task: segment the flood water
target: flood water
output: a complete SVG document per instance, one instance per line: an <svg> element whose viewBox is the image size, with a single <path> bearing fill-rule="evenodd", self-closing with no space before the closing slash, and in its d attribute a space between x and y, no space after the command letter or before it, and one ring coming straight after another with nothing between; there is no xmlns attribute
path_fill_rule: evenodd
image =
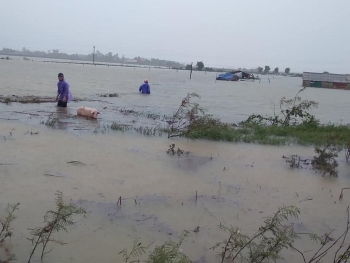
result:
<svg viewBox="0 0 350 263"><path fill-rule="evenodd" d="M339 200L340 189L350 186L350 166L344 160L344 152L339 155L339 178L324 177L309 169L290 169L281 156L295 154L307 157L313 156L313 148L297 146L264 146L253 144L239 144L158 137L144 137L133 133L107 132L103 134L70 129L69 127L87 127L92 131L99 125L121 119L125 116L117 111L117 107L163 115L171 115L187 92L197 92L201 97L200 103L214 115L225 121L236 122L244 119L251 113L271 113L270 99L276 102L283 96L291 97L300 89L301 79L278 77L252 82L215 82L215 73L194 72L193 79L189 80L187 71L74 65L23 61L16 57L10 61L0 61L1 94L6 95L24 95L55 96L58 71L64 73L75 97L102 100L106 102L83 102L71 103L67 111L57 112L53 103L0 105L1 113L13 121L0 120L0 210L4 209L7 203L21 203L14 226L14 235L5 245L16 256L18 262L26 262L31 247L28 228L40 227L46 210L55 209L55 191L63 191L65 201L71 201L87 210L86 216L76 216L77 224L57 236L68 244L64 246L55 245L43 262L123 262L118 251L132 247L132 242L137 236L145 246L154 242L158 245L169 239L176 241L183 230L190 230L189 235L181 249L195 262L215 262L215 253L208 249L228 237L217 228L220 223L239 227L243 233L254 234L266 217L272 215L281 205L295 205L301 209L300 220L293 220L295 229L300 232L314 232L321 235L335 228L334 237L346 228L346 210L350 200L350 193L345 192L343 200ZM314 113L324 122L350 122L349 116L344 109L348 106L347 91L318 89L306 89L302 97L320 102L320 106ZM101 109L102 115L100 120L90 121L83 118L67 118L67 115L75 115L75 110L82 103ZM39 123L53 112L68 123L55 129ZM142 96L136 93L144 78L149 78L152 96ZM173 156L166 153L170 143L190 153L182 156ZM297 242L296 246L305 251L314 248L311 243L304 239ZM300 262L295 254L285 252L285 262ZM119 93L118 98L98 98L97 93ZM0 260L6 252L0 247ZM122 200L121 208L116 205L121 196ZM40 262L38 253L32 262ZM192 231L199 226L199 232ZM75 165L72 161L82 162Z"/></svg>
<svg viewBox="0 0 350 263"><path fill-rule="evenodd" d="M1 95L14 95L55 96L57 87L57 73L62 71L70 85L74 97L94 99L98 99L104 102L89 102L87 106L97 107L105 117L102 121L112 121L119 116L112 111L117 107L164 115L171 115L179 106L182 99L189 93L195 92L202 97L198 103L211 114L227 122L234 123L244 120L251 114L273 114L273 102L278 109L279 100L284 96L292 99L301 87L303 79L294 77L273 77L261 76L261 81L247 82L237 82L215 81L216 73L194 72L190 81L188 71L148 68L113 67L69 64L43 63L41 58L33 61L25 61L20 57L14 57L13 60L0 60ZM299 95L304 99L309 99L319 102L319 108L312 111L321 122L350 123L350 117L347 110L350 105L349 90L339 90L308 88ZM34 111L47 110L52 111L53 103L48 105L14 105L17 111L21 109ZM143 96L138 93L138 88L147 77L151 88L151 96ZM119 93L119 98L100 98L96 95L104 93ZM70 108L74 111L84 103L71 103ZM0 111L10 111L15 109L1 105Z"/></svg>

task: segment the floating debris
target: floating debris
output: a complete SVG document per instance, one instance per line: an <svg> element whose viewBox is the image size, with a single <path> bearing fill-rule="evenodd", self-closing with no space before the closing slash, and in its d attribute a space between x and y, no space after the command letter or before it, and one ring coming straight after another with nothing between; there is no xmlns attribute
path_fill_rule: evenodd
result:
<svg viewBox="0 0 350 263"><path fill-rule="evenodd" d="M66 163L70 164L74 164L83 165L87 165L85 163L78 161L70 161Z"/></svg>

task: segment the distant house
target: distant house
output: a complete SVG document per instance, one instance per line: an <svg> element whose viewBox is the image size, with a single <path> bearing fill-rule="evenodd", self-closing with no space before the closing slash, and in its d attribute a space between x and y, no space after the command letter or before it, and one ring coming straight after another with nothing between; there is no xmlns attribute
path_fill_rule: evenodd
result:
<svg viewBox="0 0 350 263"><path fill-rule="evenodd" d="M346 89L350 90L350 75L342 74L321 73L303 72L303 77L302 75L303 83L303 87L316 87L321 88L340 89Z"/></svg>

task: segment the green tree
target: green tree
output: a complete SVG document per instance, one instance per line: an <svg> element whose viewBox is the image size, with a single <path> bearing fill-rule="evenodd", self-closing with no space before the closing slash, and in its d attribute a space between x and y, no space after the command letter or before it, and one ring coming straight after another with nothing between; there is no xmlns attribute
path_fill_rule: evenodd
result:
<svg viewBox="0 0 350 263"><path fill-rule="evenodd" d="M290 72L290 68L286 68L285 71L286 74L289 74Z"/></svg>
<svg viewBox="0 0 350 263"><path fill-rule="evenodd" d="M279 72L279 68L277 66L274 70L274 74L278 74Z"/></svg>
<svg viewBox="0 0 350 263"><path fill-rule="evenodd" d="M202 61L198 61L200 62L197 62L197 66L198 70L200 70L201 71L204 67L204 63Z"/></svg>
<svg viewBox="0 0 350 263"><path fill-rule="evenodd" d="M263 72L263 68L259 66L257 69L259 74L261 74Z"/></svg>
<svg viewBox="0 0 350 263"><path fill-rule="evenodd" d="M270 72L270 66L265 66L264 73L266 74Z"/></svg>
<svg viewBox="0 0 350 263"><path fill-rule="evenodd" d="M187 70L191 70L191 64L187 64L185 68Z"/></svg>

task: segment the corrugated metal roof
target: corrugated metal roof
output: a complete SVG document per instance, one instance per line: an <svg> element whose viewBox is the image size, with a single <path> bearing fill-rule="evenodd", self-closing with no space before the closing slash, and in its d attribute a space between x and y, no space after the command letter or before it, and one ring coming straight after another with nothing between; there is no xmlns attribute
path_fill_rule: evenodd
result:
<svg viewBox="0 0 350 263"><path fill-rule="evenodd" d="M303 80L314 81L334 82L341 83L350 83L350 75L340 74L321 73L303 72Z"/></svg>

